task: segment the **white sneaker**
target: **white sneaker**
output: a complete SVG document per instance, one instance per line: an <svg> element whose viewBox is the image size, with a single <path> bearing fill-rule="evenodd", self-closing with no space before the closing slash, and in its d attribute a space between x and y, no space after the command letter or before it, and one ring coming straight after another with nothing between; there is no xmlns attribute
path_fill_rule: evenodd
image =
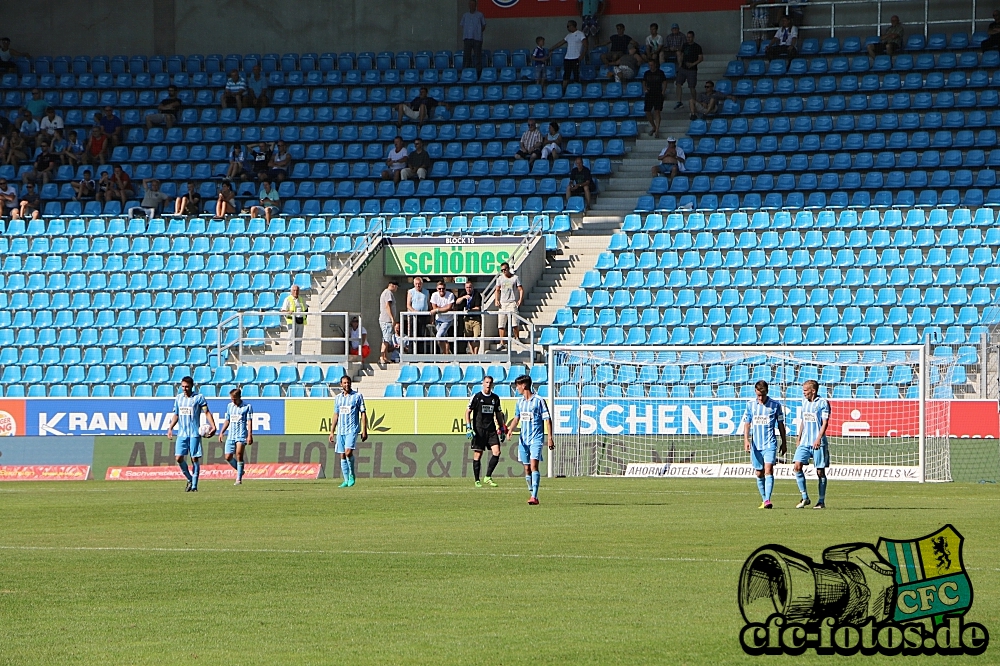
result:
<svg viewBox="0 0 1000 666"><path fill-rule="evenodd" d="M795 508L800 509L804 508L810 505L811 503L810 499L808 498L804 498L797 504Z"/></svg>
<svg viewBox="0 0 1000 666"><path fill-rule="evenodd" d="M242 481L239 479L237 479L234 484L234 486L238 486L242 485Z"/></svg>

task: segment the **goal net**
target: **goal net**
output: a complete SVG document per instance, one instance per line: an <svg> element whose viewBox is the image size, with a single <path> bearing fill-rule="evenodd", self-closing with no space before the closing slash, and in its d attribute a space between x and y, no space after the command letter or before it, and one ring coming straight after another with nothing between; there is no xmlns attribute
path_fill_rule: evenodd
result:
<svg viewBox="0 0 1000 666"><path fill-rule="evenodd" d="M770 396L783 404L789 451L778 459L775 475L790 478L805 380L816 380L820 396L830 401L831 415L828 431L831 457L830 478L868 480L949 481L949 402L929 399L947 371L931 366L925 346L896 346L889 347L857 346L789 347L550 347L549 390L556 444L548 470L553 476L604 475L694 477L745 477L754 474L743 445L741 418L759 379L768 382ZM816 474L810 465L806 475Z"/></svg>

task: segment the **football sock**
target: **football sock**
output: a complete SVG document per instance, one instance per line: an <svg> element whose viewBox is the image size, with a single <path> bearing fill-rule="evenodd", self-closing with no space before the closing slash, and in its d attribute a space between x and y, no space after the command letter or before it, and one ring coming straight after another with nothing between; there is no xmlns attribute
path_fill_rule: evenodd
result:
<svg viewBox="0 0 1000 666"><path fill-rule="evenodd" d="M499 462L499 456L491 455L491 457L488 464L486 476L492 478L494 472Z"/></svg>
<svg viewBox="0 0 1000 666"><path fill-rule="evenodd" d="M355 469L356 465L354 456L353 455L347 458L349 467L350 475L353 479L355 476Z"/></svg>
<svg viewBox="0 0 1000 666"><path fill-rule="evenodd" d="M765 483L763 477L757 477L756 479L759 492L762 500L766 500L765 493Z"/></svg>
<svg viewBox="0 0 1000 666"><path fill-rule="evenodd" d="M804 471L800 470L795 472L795 476L797 485L803 499L808 498L806 487L805 476Z"/></svg>
<svg viewBox="0 0 1000 666"><path fill-rule="evenodd" d="M481 465L481 460L475 460L472 462L475 481L480 481Z"/></svg>
<svg viewBox="0 0 1000 666"><path fill-rule="evenodd" d="M351 474L350 465L347 459L341 458L341 467L342 473L344 480L349 479Z"/></svg>
<svg viewBox="0 0 1000 666"><path fill-rule="evenodd" d="M535 471L531 473L532 492L532 496L537 498L539 486L540 480L540 471Z"/></svg>
<svg viewBox="0 0 1000 666"><path fill-rule="evenodd" d="M527 488L528 486L529 492L531 491L533 487L531 474L529 472L525 477Z"/></svg>
<svg viewBox="0 0 1000 666"><path fill-rule="evenodd" d="M818 493L819 495L819 503L824 503L825 499L825 495L827 483L827 478L825 475L820 477L818 481L819 487Z"/></svg>
<svg viewBox="0 0 1000 666"><path fill-rule="evenodd" d="M240 479L241 480L244 474L244 463L241 461L237 463L237 469L238 479Z"/></svg>
<svg viewBox="0 0 1000 666"><path fill-rule="evenodd" d="M199 478L200 474L200 462L192 462L192 488L197 488Z"/></svg>
<svg viewBox="0 0 1000 666"><path fill-rule="evenodd" d="M192 477L187 464L187 460L180 460L178 464L182 472L188 481L192 481Z"/></svg>
<svg viewBox="0 0 1000 666"><path fill-rule="evenodd" d="M235 469L238 469L238 464L235 458L231 458L226 461Z"/></svg>
<svg viewBox="0 0 1000 666"><path fill-rule="evenodd" d="M769 501L771 497L773 489L774 483L774 475L766 475L764 481L765 501Z"/></svg>

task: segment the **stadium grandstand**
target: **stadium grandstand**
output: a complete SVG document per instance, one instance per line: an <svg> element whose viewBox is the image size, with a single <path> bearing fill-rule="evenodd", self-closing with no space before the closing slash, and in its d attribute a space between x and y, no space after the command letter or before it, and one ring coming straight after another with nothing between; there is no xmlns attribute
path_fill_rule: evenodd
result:
<svg viewBox="0 0 1000 666"><path fill-rule="evenodd" d="M561 87L564 49L554 51L539 85L528 47L484 50L481 70L466 66L462 50L178 55L18 56L0 82L3 105L12 124L27 104L51 108L82 138L104 108L119 116L124 130L103 164L58 164L40 185L41 217L5 221L0 243L2 381L4 396L170 396L180 378L191 373L206 395L222 395L238 384L247 396L327 396L345 371L361 379L359 386L389 396L462 396L487 373L497 378L502 396L520 373L547 383L544 354L548 345L933 345L933 358L948 368L937 397L985 395L989 312L1000 283L1000 236L996 226L1000 67L997 50L982 50L984 30L935 33L933 24L908 21L906 42L895 55L867 56L866 47L880 39L830 25L831 36L804 37L795 56L765 60L766 47L748 27L734 57L707 55L700 71L725 98L715 113L688 121L687 108L671 113L672 84L659 138L649 137L642 78L615 83L602 47L589 50L577 81ZM402 240L439 244L454 238L512 239L525 292L520 339L500 339L484 319L482 350L470 355L458 329L450 355L404 353L402 366L378 367L347 351L347 316L361 316L374 350L381 342L371 301L391 277L381 264ZM261 186L252 179L233 183L240 214L215 218L221 183L231 174L233 147L270 152L279 142L292 163L274 174L280 204L266 219L249 214ZM285 317L278 312L291 286L302 289L313 317L303 354L284 359ZM380 176L397 135L408 148L421 141L433 164L427 178L395 181ZM97 179L119 165L134 183L127 199L81 200L74 188L89 168ZM862 369L829 383L837 397L898 397L897 381ZM556 124L564 144L555 159L520 159L520 140L529 120ZM240 79L260 71L270 102L238 109L224 103L231 71ZM668 133L687 155L681 173L649 177ZM594 180L592 205L566 191L575 158L582 157ZM158 180L168 203L154 216L131 216L151 180ZM397 118L422 87L438 103L424 123ZM681 391L698 391L698 373L675 368L659 379ZM0 167L0 177L20 188L33 169L31 158ZM200 214L169 215L190 182L201 197ZM176 123L157 126L168 88L178 93ZM424 271L421 276L461 289L461 271ZM491 314L495 275L476 275L487 314ZM806 36L828 30L818 19L800 25ZM596 382L601 390L630 392L629 383ZM662 68L672 82L678 66L668 60ZM741 391L737 375L719 391ZM323 345L340 337L339 352Z"/></svg>

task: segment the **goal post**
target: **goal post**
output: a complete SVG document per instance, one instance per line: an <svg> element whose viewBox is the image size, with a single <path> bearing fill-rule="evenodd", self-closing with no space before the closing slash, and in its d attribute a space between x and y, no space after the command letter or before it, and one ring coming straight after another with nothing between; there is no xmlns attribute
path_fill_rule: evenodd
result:
<svg viewBox="0 0 1000 666"><path fill-rule="evenodd" d="M748 347L628 346L609 347L551 346L548 357L548 391L556 448L548 463L549 476L586 475L737 478L754 474L743 443L741 418L758 380L768 381L770 396L783 404L789 449L776 466L776 475L790 478L805 380L816 380L820 396L831 402L829 433L831 459L830 478L839 479L902 481L949 481L949 402L930 398L948 372L932 366L927 346L829 346ZM806 474L816 474L810 465Z"/></svg>

